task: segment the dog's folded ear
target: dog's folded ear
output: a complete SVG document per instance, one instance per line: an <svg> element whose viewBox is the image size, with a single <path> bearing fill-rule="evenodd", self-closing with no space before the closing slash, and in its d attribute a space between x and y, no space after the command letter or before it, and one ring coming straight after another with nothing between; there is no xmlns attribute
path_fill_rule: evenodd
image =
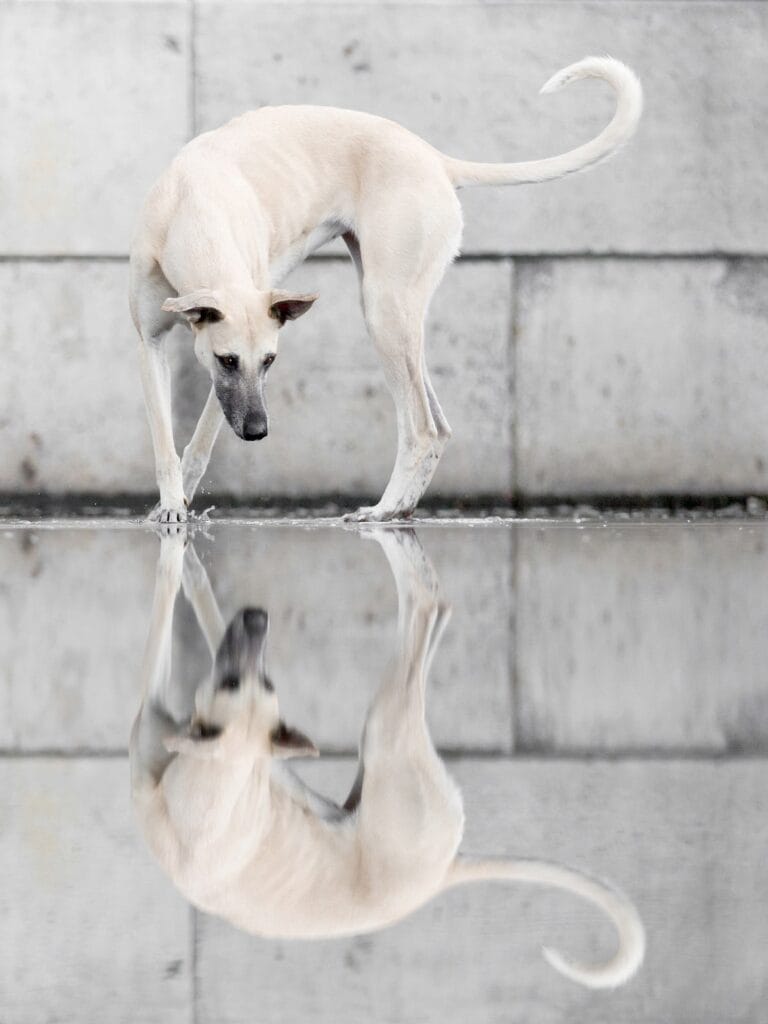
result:
<svg viewBox="0 0 768 1024"><path fill-rule="evenodd" d="M272 755L276 758L307 757L317 757L319 752L314 743L304 734L299 730L289 726L281 721L271 734Z"/></svg>
<svg viewBox="0 0 768 1024"><path fill-rule="evenodd" d="M309 310L319 296L311 294L295 294L278 290L272 290L269 314L280 322L281 326L288 320L295 320Z"/></svg>
<svg viewBox="0 0 768 1024"><path fill-rule="evenodd" d="M211 759L220 756L221 747L219 741L223 734L222 727L208 725L197 719L193 719L187 730L172 733L164 738L164 745L169 752L183 754L201 759Z"/></svg>
<svg viewBox="0 0 768 1024"><path fill-rule="evenodd" d="M166 299L162 306L162 311L175 313L184 318L191 325L217 322L224 318L224 314L219 297L213 291L202 289L183 296L173 297Z"/></svg>

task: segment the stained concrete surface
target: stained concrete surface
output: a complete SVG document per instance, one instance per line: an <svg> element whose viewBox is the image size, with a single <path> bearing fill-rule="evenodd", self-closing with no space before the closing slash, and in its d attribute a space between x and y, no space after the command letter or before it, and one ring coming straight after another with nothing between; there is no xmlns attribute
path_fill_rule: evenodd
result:
<svg viewBox="0 0 768 1024"><path fill-rule="evenodd" d="M432 670L426 704L432 734L462 792L467 819L463 852L534 856L575 866L620 887L634 901L648 935L646 960L634 979L614 992L589 992L557 976L539 955L542 942L593 962L610 955L615 936L595 911L569 896L536 887L480 885L445 895L387 931L341 940L293 943L255 938L187 906L142 843L131 814L126 741L139 701L139 665L149 623L158 538L139 529L4 529L0 536L2 747L0 945L3 949L0 1017L16 1022L169 1020L240 1021L542 1021L763 1023L768 989L765 844L768 840L765 561L768 527L764 523L556 524L513 522L497 527L425 526L417 531L454 613ZM367 706L395 648L396 592L379 546L344 528L239 527L225 522L193 541L226 619L244 603L263 605L271 613L267 663L286 717L312 735L326 755L301 767L303 777L334 798L342 797L354 777L354 752ZM210 660L181 597L175 619L174 667L181 679L201 679Z"/></svg>

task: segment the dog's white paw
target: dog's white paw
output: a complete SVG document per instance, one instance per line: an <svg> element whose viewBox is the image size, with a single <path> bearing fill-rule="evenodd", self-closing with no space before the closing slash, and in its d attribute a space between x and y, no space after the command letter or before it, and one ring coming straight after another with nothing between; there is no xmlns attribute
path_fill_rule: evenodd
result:
<svg viewBox="0 0 768 1024"><path fill-rule="evenodd" d="M395 520L407 521L411 518L412 510L403 510L396 508L388 508L385 506L377 505L373 506L362 507L353 512L347 513L342 517L344 522L357 522L366 523L387 522Z"/></svg>
<svg viewBox="0 0 768 1024"><path fill-rule="evenodd" d="M186 508L163 507L159 504L150 511L148 517L148 521L163 528L171 528L183 526L188 522L189 514Z"/></svg>

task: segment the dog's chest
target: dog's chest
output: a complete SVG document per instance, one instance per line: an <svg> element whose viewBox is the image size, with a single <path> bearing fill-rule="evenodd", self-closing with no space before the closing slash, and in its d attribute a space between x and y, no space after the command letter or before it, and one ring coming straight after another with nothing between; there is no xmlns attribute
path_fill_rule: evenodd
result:
<svg viewBox="0 0 768 1024"><path fill-rule="evenodd" d="M328 242L336 238L346 230L346 226L336 217L331 217L314 227L309 227L302 231L299 236L289 241L278 242L275 253L270 258L270 278L273 284L279 284L287 275L293 269L311 254Z"/></svg>

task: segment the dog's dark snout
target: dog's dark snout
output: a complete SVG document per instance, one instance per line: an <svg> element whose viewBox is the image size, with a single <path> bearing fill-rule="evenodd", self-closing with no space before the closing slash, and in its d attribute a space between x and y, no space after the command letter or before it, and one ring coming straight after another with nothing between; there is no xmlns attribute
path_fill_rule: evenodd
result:
<svg viewBox="0 0 768 1024"><path fill-rule="evenodd" d="M243 427L243 438L248 441L259 440L267 436L268 432L268 426L266 418L262 416L250 416L245 419Z"/></svg>
<svg viewBox="0 0 768 1024"><path fill-rule="evenodd" d="M268 620L268 615L265 609L249 607L243 610L243 624L246 630L250 634L254 634L263 632L267 626Z"/></svg>

